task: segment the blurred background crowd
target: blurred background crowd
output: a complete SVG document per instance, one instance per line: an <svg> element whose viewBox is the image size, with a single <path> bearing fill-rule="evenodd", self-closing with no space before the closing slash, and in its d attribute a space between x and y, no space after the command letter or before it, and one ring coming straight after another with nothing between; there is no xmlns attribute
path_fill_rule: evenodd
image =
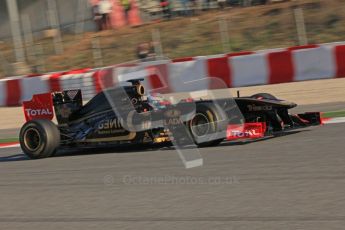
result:
<svg viewBox="0 0 345 230"><path fill-rule="evenodd" d="M138 59L151 60L157 56L173 58L267 49L300 45L340 41L345 40L345 2L341 0L292 0L288 1L280 0L29 0L0 0L0 77L26 74L34 72L61 71L78 68L90 68L106 66Z"/></svg>
<svg viewBox="0 0 345 230"><path fill-rule="evenodd" d="M146 22L153 20L166 19L170 19L174 17L187 16L194 16L204 11L212 9L218 9L222 10L228 7L243 7L257 5L263 5L265 4L285 1L283 0L90 0L93 8L93 14L98 30L109 28L108 24L114 28L118 28L125 25L131 25L135 26L141 24L143 21Z"/></svg>

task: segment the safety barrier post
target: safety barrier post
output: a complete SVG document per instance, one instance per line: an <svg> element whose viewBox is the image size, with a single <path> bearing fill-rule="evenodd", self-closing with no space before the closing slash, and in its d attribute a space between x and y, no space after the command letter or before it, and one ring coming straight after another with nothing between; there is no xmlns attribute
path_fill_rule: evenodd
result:
<svg viewBox="0 0 345 230"><path fill-rule="evenodd" d="M0 63L2 64L0 64L3 70L4 75L7 76L11 74L10 71L9 67L10 65L6 59L4 55L0 49ZM4 42L0 41L0 44Z"/></svg>
<svg viewBox="0 0 345 230"><path fill-rule="evenodd" d="M307 45L308 43L307 35L306 30L305 22L304 20L304 16L302 8L298 8L294 9L294 14L296 26L299 43L299 45Z"/></svg>
<svg viewBox="0 0 345 230"><path fill-rule="evenodd" d="M27 60L32 63L36 62L36 52L34 48L33 36L31 22L29 15L25 14L24 13L21 17L22 23L23 32L25 44L26 52L27 56Z"/></svg>
<svg viewBox="0 0 345 230"><path fill-rule="evenodd" d="M157 56L159 57L163 57L163 51L161 42L160 33L159 29L153 29L152 32L152 40L154 45L154 49Z"/></svg>
<svg viewBox="0 0 345 230"><path fill-rule="evenodd" d="M37 72L41 73L46 72L45 63L45 57L43 47L41 43L39 43L35 45L35 49L38 59L36 69L37 67Z"/></svg>
<svg viewBox="0 0 345 230"><path fill-rule="evenodd" d="M229 53L230 51L229 43L229 39L228 24L225 18L220 18L218 22L219 22L219 27L221 39L222 44L223 48L223 52L225 53Z"/></svg>
<svg viewBox="0 0 345 230"><path fill-rule="evenodd" d="M60 26L57 14L57 9L55 0L48 0L48 10L47 14L48 14L49 21L51 28L52 29L56 30L56 34L54 34L53 39L53 40L55 51L56 54L61 55L63 52L63 47L61 35L60 30Z"/></svg>
<svg viewBox="0 0 345 230"><path fill-rule="evenodd" d="M15 54L16 60L16 62L25 62L25 56L23 46L22 38L21 34L20 21L18 12L17 1L9 0L7 0L7 6L9 14L10 19L12 36Z"/></svg>
<svg viewBox="0 0 345 230"><path fill-rule="evenodd" d="M78 0L77 13L76 12L75 23L75 34L79 34L83 32L84 31L85 17L85 13L87 9L87 2L84 0Z"/></svg>
<svg viewBox="0 0 345 230"><path fill-rule="evenodd" d="M94 64L96 67L100 67L103 66L102 53L100 45L99 37L96 35L97 36L93 36L92 41L92 48L93 54Z"/></svg>

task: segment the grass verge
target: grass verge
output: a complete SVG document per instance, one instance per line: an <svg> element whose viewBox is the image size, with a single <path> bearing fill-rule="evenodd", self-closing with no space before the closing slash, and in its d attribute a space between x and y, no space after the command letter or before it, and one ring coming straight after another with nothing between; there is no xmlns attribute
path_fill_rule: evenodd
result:
<svg viewBox="0 0 345 230"><path fill-rule="evenodd" d="M332 112L327 112L323 113L322 117L325 118L330 118L341 117L345 117L345 111L330 111Z"/></svg>
<svg viewBox="0 0 345 230"><path fill-rule="evenodd" d="M4 139L0 139L0 144L7 143L18 142L19 141L18 138L6 138Z"/></svg>

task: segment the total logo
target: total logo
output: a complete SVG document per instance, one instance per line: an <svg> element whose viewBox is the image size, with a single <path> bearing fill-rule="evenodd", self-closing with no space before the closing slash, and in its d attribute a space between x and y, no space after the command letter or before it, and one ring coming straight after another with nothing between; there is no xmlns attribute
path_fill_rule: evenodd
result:
<svg viewBox="0 0 345 230"><path fill-rule="evenodd" d="M53 115L53 113L49 108L47 109L25 109L25 111L27 115L32 117L36 116L49 115Z"/></svg>
<svg viewBox="0 0 345 230"><path fill-rule="evenodd" d="M254 138L252 139L258 138L262 138L264 137L266 128L264 123L246 123L242 126L243 125L229 125L227 131L227 138L228 140L245 139Z"/></svg>
<svg viewBox="0 0 345 230"><path fill-rule="evenodd" d="M257 133L255 129L251 129L253 130L247 130L243 132L238 130L232 130L230 136L241 138L246 138L255 137L261 134L259 133Z"/></svg>

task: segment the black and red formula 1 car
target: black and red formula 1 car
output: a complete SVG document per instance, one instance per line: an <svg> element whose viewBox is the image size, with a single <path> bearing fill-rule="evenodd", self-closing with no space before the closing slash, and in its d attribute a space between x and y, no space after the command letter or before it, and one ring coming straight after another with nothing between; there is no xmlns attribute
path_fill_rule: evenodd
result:
<svg viewBox="0 0 345 230"><path fill-rule="evenodd" d="M269 94L262 93L247 97L240 97L228 99L204 100L186 99L174 104L158 95L145 95L145 90L140 79L129 81L128 85L106 89L94 97L83 106L81 90L71 90L60 92L34 95L32 100L23 103L24 111L27 122L22 127L20 133L20 144L24 153L31 158L35 159L53 156L57 149L71 147L88 147L109 146L129 144L148 144L154 147L156 143L170 145L174 141L182 145L186 139L192 140L195 145L199 147L216 145L225 140L233 140L247 138L259 138L269 134L295 128L321 124L320 113L307 113L295 115L290 114L288 110L295 107L296 103L280 100ZM55 117L57 125L52 121Z"/></svg>

